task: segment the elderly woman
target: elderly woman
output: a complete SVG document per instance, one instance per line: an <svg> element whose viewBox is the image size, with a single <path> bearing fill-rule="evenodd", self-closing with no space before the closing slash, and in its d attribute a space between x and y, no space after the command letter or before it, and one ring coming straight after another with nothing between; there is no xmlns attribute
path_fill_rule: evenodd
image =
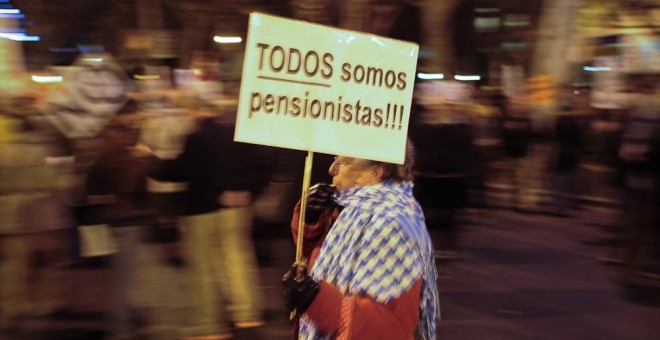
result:
<svg viewBox="0 0 660 340"><path fill-rule="evenodd" d="M299 339L413 339L417 329L422 339L435 339L439 308L434 252L424 221L422 210L412 194L412 165L414 158L412 145L408 143L405 164L398 165L339 156L331 166L329 172L333 177L333 186L318 184L309 190L303 239L303 256L309 260L308 266L302 268L297 262L283 278L287 308L296 310L299 317L294 331ZM294 212L292 230L296 239L299 205Z"/></svg>

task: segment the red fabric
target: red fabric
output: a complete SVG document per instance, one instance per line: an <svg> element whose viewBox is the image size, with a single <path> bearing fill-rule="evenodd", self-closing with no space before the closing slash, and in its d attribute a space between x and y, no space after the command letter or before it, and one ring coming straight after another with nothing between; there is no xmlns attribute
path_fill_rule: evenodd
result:
<svg viewBox="0 0 660 340"><path fill-rule="evenodd" d="M351 329L352 331L354 317L353 312L355 309L358 299L355 297L348 297L341 300L341 304L339 316L339 326L337 332L337 340L347 340L351 339L352 334Z"/></svg>
<svg viewBox="0 0 660 340"><path fill-rule="evenodd" d="M312 268L327 234L339 214L340 209L335 209L332 211L326 211L321 214L316 224L312 225L305 224L303 238L303 247L302 256L309 260L308 265L309 271ZM300 202L294 207L294 210L290 226L292 233L294 244L297 242L300 214ZM294 322L293 339L298 339L299 321L299 315L296 315Z"/></svg>
<svg viewBox="0 0 660 340"><path fill-rule="evenodd" d="M370 339L389 340L414 339L413 335L419 320L419 308L421 292L422 279L420 278L409 291L385 304L379 303L369 297L345 296L334 286L324 281L319 282L319 290L316 297L305 313L316 323L320 331L327 334L336 334L339 339ZM316 225L305 225L303 237L303 256L309 260L309 270L312 268L327 234L339 214L340 209L323 212ZM295 207L291 225L294 243L297 239L300 204ZM295 336L297 337L298 322L296 322Z"/></svg>
<svg viewBox="0 0 660 340"><path fill-rule="evenodd" d="M320 331L327 334L337 334L338 338L351 339L369 339L390 340L413 339L413 335L419 320L419 307L422 282L421 277L407 292L385 304L379 303L369 297L343 296L337 288L323 281L319 284L319 291L316 298L305 313L313 320Z"/></svg>
<svg viewBox="0 0 660 340"><path fill-rule="evenodd" d="M316 297L306 312L316 323L318 328L324 333L332 334L337 332L340 322L340 310L343 297L340 291L335 287L324 281L319 282L319 290Z"/></svg>
<svg viewBox="0 0 660 340"><path fill-rule="evenodd" d="M308 267L311 271L314 261L317 257L326 235L339 214L340 210L338 208L331 211L329 210L324 211L319 218L316 224L311 225L306 223L303 234L303 249L302 256L310 261ZM300 203L299 201L294 210L292 220L290 225L294 243L297 242L299 218L300 214Z"/></svg>

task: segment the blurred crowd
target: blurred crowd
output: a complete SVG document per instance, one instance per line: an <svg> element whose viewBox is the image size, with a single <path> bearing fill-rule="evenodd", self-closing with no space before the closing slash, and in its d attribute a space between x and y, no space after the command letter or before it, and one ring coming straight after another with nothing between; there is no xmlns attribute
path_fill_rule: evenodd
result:
<svg viewBox="0 0 660 340"><path fill-rule="evenodd" d="M457 259L460 250L459 231L466 214L478 217L483 208L510 209L521 213L536 214L568 218L578 217L586 211L618 211L621 221L611 232L607 255L598 257L604 262L622 265L620 284L633 289L641 285L646 287L650 279L657 288L659 249L657 204L659 184L660 98L657 85L657 75L631 76L626 85L627 103L618 108L606 109L594 107L589 86L570 86L558 88L553 108L549 109L524 98L507 96L497 88L471 86L467 100L440 100L426 96L429 90L418 91L409 133L417 148L416 192L425 212L428 226L436 242L436 258L442 260Z"/></svg>
<svg viewBox="0 0 660 340"><path fill-rule="evenodd" d="M0 185L1 214L0 259L0 320L3 331L15 328L19 320L70 312L78 284L72 281L71 268L109 265L110 279L108 315L112 325L112 338L123 339L141 332L154 339L189 337L210 334L230 334L233 328L249 328L263 325L263 308L253 240L253 205L272 177L267 157L259 147L233 142L234 116L218 106L212 107L187 103L180 93L152 93L129 100L117 115L102 126L98 135L72 138L40 111L34 97L12 97L1 104ZM145 327L136 327L134 321L139 318L147 321ZM159 105L146 103L159 95Z"/></svg>
<svg viewBox="0 0 660 340"><path fill-rule="evenodd" d="M139 90L96 135L72 138L40 112L34 97L1 98L0 110L0 328L14 328L16 320L67 312L74 297L69 269L110 259L112 305L109 311L113 336L122 339L141 331L158 340L205 334L230 334L233 329L258 327L264 324L264 302L259 286L258 265L272 258L268 237L288 237L288 224L301 187L304 153L233 142L236 99L209 100L185 91L139 86ZM408 135L416 147L415 194L422 205L440 262L460 257L460 229L466 212L478 212L501 207L527 213L572 217L588 205L618 209L624 222L615 232L607 261L621 264L621 283L631 288L659 275L658 202L660 183L660 119L657 78L645 77L629 81L629 91L636 98L625 109L595 109L588 104L589 88L562 88L552 112L540 114L538 108L522 99L507 97L499 88L471 86L460 101L446 99L420 84L416 91ZM312 182L327 182L332 155L317 156ZM133 322L136 311L148 322L138 329Z"/></svg>

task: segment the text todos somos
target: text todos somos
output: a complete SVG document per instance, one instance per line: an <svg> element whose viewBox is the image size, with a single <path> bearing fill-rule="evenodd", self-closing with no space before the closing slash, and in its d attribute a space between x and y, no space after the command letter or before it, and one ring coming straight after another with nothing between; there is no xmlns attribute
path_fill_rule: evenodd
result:
<svg viewBox="0 0 660 340"><path fill-rule="evenodd" d="M305 92L295 96L254 91L250 95L250 106L248 118L252 118L257 113L275 114L347 123L353 122L360 125L396 129L401 129L406 103L387 102L377 106L364 104L362 100L346 101L341 95L331 99L320 99L313 89L332 86L328 82L338 79L343 83L399 91L405 91L410 82L405 71L383 68L365 64L339 60L329 51L322 52L259 42L255 42L257 53L257 72L266 71L269 76L261 75L256 78L267 80L302 84L308 85Z"/></svg>

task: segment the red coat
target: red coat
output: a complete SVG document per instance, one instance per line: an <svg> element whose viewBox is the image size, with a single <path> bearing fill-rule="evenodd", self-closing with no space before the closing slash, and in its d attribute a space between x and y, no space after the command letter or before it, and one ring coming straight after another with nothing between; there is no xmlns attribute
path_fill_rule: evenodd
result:
<svg viewBox="0 0 660 340"><path fill-rule="evenodd" d="M419 312L422 278L419 278L409 291L385 304L379 303L367 296L345 296L333 285L324 281L320 282L317 296L305 313L315 322L319 330L326 334L335 334L337 339L370 339L389 340L414 339L414 332L419 322ZM305 226L303 238L303 256L309 260L309 270L311 271L327 234L339 214L340 209L323 212L316 224ZM298 204L294 210L291 226L294 242L297 240L300 207ZM298 321L293 334L297 339Z"/></svg>

